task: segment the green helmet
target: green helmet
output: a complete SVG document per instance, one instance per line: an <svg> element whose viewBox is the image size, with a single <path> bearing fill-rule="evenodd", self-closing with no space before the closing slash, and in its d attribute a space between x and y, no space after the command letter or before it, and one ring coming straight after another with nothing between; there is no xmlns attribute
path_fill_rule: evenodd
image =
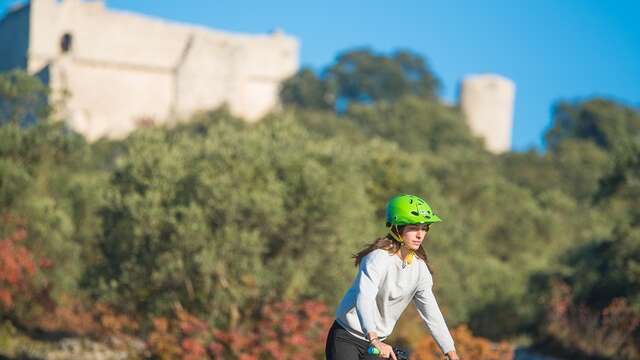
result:
<svg viewBox="0 0 640 360"><path fill-rule="evenodd" d="M429 204L418 196L412 195L399 195L392 198L387 204L386 217L386 223L388 227L394 225L398 226L410 224L429 224L442 221L432 210Z"/></svg>

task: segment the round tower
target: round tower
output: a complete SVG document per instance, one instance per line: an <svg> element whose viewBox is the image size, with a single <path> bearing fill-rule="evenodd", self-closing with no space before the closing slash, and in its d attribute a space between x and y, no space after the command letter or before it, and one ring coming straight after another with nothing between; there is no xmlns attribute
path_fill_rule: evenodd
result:
<svg viewBox="0 0 640 360"><path fill-rule="evenodd" d="M492 152L497 153L509 151L511 146L511 135L515 94L515 84L511 80L501 76L492 74L483 74L481 75L471 75L464 78L462 82L459 101L461 109L473 133L484 138L487 149Z"/></svg>

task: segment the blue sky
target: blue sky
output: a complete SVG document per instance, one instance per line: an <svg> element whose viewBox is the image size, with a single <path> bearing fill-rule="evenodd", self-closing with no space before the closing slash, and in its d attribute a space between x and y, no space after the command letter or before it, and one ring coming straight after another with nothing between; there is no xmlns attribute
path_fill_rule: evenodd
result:
<svg viewBox="0 0 640 360"><path fill-rule="evenodd" d="M107 0L108 7L146 14L180 22L193 23L235 32L264 33L278 27L301 41L301 65L319 69L331 63L340 51L355 47L368 46L379 52L389 52L399 48L410 49L424 56L443 83L442 97L449 102L455 101L460 78L468 74L492 72L511 78L517 85L513 135L513 150L542 146L542 135L551 120L551 107L556 100L577 100L597 95L612 98L632 106L640 107L640 0L577 0L481 1L463 0L437 1L421 0L313 1L185 0L179 1L157 0ZM15 1L0 0L3 9Z"/></svg>

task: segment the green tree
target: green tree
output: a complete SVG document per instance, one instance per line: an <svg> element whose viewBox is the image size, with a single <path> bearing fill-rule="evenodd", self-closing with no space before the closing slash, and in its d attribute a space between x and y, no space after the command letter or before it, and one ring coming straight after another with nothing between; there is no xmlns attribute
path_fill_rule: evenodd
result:
<svg viewBox="0 0 640 360"><path fill-rule="evenodd" d="M624 297L634 304L640 315L640 210L637 205L637 199L640 199L640 138L633 145L629 152L616 158L613 170L603 178L596 196L596 206L603 210L602 214L613 227L611 235L606 239L598 241L579 249L571 259L572 267L575 272L572 281L576 289L578 299L600 308L608 304L616 297Z"/></svg>
<svg viewBox="0 0 640 360"><path fill-rule="evenodd" d="M357 247L357 239L370 232L371 205L367 202L363 178L356 160L344 154L342 144L333 140L311 141L306 131L289 119L277 116L252 127L242 126L238 119L219 120L224 114L214 113L203 117L203 123L165 132L159 129L145 130L129 138L126 155L121 158L111 181L113 189L103 210L104 234L99 245L104 263L97 267L92 277L98 295L131 310L155 313L168 313L176 302L206 316L215 323L235 326L244 316L249 316L260 302L274 297L296 299L311 297L337 302L343 288L335 285L347 283L352 265L348 255ZM353 225L363 223L357 237L353 237ZM333 260L329 269L325 263L337 254L346 255Z"/></svg>
<svg viewBox="0 0 640 360"><path fill-rule="evenodd" d="M390 55L378 54L369 49L353 49L339 54L334 65L330 66L326 71L326 78L336 83L337 89L337 98L352 102L370 103L381 100L394 101L408 95L412 95L427 99L435 99L440 83L428 67L423 57L407 50L399 50Z"/></svg>
<svg viewBox="0 0 640 360"><path fill-rule="evenodd" d="M42 121L48 117L52 110L48 103L49 89L41 81L21 70L13 70L8 72L0 73L0 124L9 123L16 125L23 125L28 123L32 123L38 120Z"/></svg>
<svg viewBox="0 0 640 360"><path fill-rule="evenodd" d="M55 294L76 291L85 266L82 255L94 253L92 243L99 232L96 221L97 209L100 205L99 196L103 183L99 172L95 172L90 165L90 151L83 138L68 131L62 124L45 121L24 128L9 123L0 127L0 209L24 219L30 235L25 243L36 256L50 258L55 266L47 275L47 281L54 285Z"/></svg>
<svg viewBox="0 0 640 360"><path fill-rule="evenodd" d="M354 103L370 104L379 101L394 102L406 96L413 96L429 100L435 100L440 86L439 81L431 70L422 56L407 50L399 50L390 54L384 54L376 53L370 49L352 49L339 54L334 64L324 68L318 77L311 69L303 69L291 78L284 82L280 94L281 101L286 105L293 105L304 108L322 110L344 110L345 106Z"/></svg>
<svg viewBox="0 0 640 360"><path fill-rule="evenodd" d="M546 133L545 138L550 151L555 151L562 142L567 139L580 139L590 141L609 152L625 152L636 140L640 132L640 112L628 106L601 98L596 98L576 103L560 102L554 106L553 125Z"/></svg>
<svg viewBox="0 0 640 360"><path fill-rule="evenodd" d="M396 143L404 149L414 152L435 153L450 151L454 148L472 148L476 151L485 152L479 140L472 135L461 114L455 109L437 102L412 96L408 96L392 103L380 102L370 106L355 105L350 108L346 114L348 121L352 121L360 127L365 135L379 137Z"/></svg>
<svg viewBox="0 0 640 360"><path fill-rule="evenodd" d="M280 98L283 104L296 106L307 109L328 110L333 111L335 104L335 91L329 82L317 76L311 69L303 68L294 76L283 82L280 92Z"/></svg>

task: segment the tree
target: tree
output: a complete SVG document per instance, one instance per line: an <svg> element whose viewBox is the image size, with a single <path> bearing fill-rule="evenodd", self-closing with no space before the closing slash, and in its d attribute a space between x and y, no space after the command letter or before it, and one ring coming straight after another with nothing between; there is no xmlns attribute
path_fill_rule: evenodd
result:
<svg viewBox="0 0 640 360"><path fill-rule="evenodd" d="M405 96L414 96L422 99L433 100L437 97L440 82L429 68L424 58L420 55L407 50L399 50L389 55L376 53L369 49L354 49L345 51L338 56L335 63L324 68L319 76L309 69L303 69L291 78L284 82L280 95L281 101L286 105L293 105L307 109L344 111L347 105L354 103L370 104L379 101L393 102Z"/></svg>
<svg viewBox="0 0 640 360"><path fill-rule="evenodd" d="M578 139L592 142L608 152L625 152L631 144L635 142L640 134L640 114L638 110L613 101L600 98L595 98L590 100L576 103L560 102L554 106L553 125L544 136L550 151L555 151L564 140L571 139Z"/></svg>
<svg viewBox="0 0 640 360"><path fill-rule="evenodd" d="M341 53L336 59L336 63L327 69L326 78L335 82L337 87L337 98L351 102L370 103L381 100L388 101L394 101L406 95L412 95L427 99L434 99L438 91L439 83L435 76L427 66L425 60L419 55L406 50L400 50L390 55L378 54L369 49L356 49Z"/></svg>
<svg viewBox="0 0 640 360"><path fill-rule="evenodd" d="M280 92L280 98L283 104L296 106L307 109L328 110L333 111L335 104L335 92L330 83L320 78L311 70L307 68L302 68L296 75L285 81L282 85Z"/></svg>
<svg viewBox="0 0 640 360"><path fill-rule="evenodd" d="M479 140L473 137L461 114L454 109L435 101L431 101L413 96L408 96L391 103L383 102L376 103L372 106L354 105L346 112L347 120L353 122L359 126L365 135L379 137L396 143L404 149L412 152L437 153L443 151L449 151L453 148L463 149L461 148L472 149L480 153L485 152Z"/></svg>
<svg viewBox="0 0 640 360"><path fill-rule="evenodd" d="M127 152L120 160L111 180L112 190L102 211L103 234L98 245L103 261L93 272L90 286L99 297L122 305L125 309L153 314L168 313L176 302L216 324L234 327L263 301L276 297L292 299L315 298L336 302L343 289L335 284L346 284L352 267L349 255L363 238L373 238L372 227L368 225L373 212L366 198L365 179L360 171L362 160L347 155L340 142L333 140L311 141L308 132L287 117L275 116L254 126L241 126L239 119L215 120L174 130L146 129L129 138ZM358 238L353 236L353 225L362 223ZM332 267L326 268L327 259L332 259ZM344 255L334 260L336 253ZM214 113L212 117L224 116Z"/></svg>
<svg viewBox="0 0 640 360"><path fill-rule="evenodd" d="M591 196L591 214L581 213L592 219L592 223L586 223L582 232L590 236L587 243L583 241L560 253L561 266L531 277L534 287L547 307L547 316L541 325L541 333L567 348L587 354L610 357L614 354L623 358L636 358L640 352L638 347L640 316L640 233L640 213L636 202L640 195L640 138L627 136L619 142L612 142L611 134L604 130L590 133L589 138L609 151L608 156L613 165L600 179ZM614 126L594 117L588 120L592 124L601 124L604 129L633 127L623 121ZM633 124L636 115L631 115L625 118Z"/></svg>
<svg viewBox="0 0 640 360"><path fill-rule="evenodd" d="M97 209L101 204L101 193L106 182L103 170L97 170L92 161L92 152L82 137L69 131L59 122L50 122L45 120L28 127L19 127L9 123L0 127L0 202L0 209L10 209L15 215L28 220L29 236L25 241L25 246L37 256L49 258L55 266L46 275L48 281L54 285L54 295L58 295L60 291L72 292L78 290L78 283L84 271L85 260L90 260L95 251L94 242L98 233Z"/></svg>
<svg viewBox="0 0 640 360"><path fill-rule="evenodd" d="M38 79L29 75L25 72L21 70L13 70L5 73L0 73L0 124L9 123L16 125L22 125L45 119L48 117L52 110L48 102L49 89Z"/></svg>
<svg viewBox="0 0 640 360"><path fill-rule="evenodd" d="M640 310L640 210L637 205L637 201L640 197L640 140L632 146L630 153L615 159L616 164L612 171L600 181L600 187L595 196L595 204L612 225L613 230L609 238L596 241L578 249L570 259L576 277L572 281L577 292L577 298L598 308L609 303L616 297L628 298L636 308Z"/></svg>

